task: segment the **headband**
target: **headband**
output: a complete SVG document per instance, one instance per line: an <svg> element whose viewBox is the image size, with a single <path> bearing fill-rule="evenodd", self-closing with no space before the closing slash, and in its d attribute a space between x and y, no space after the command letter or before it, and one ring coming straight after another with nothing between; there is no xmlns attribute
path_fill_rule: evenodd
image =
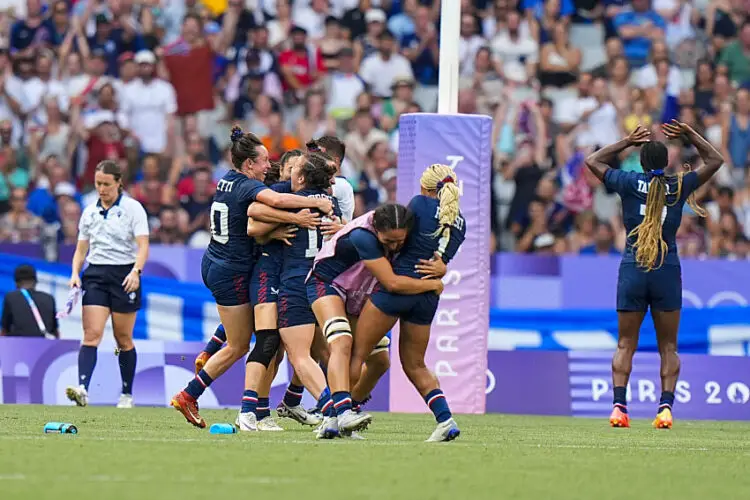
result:
<svg viewBox="0 0 750 500"><path fill-rule="evenodd" d="M444 185L450 183L455 183L454 179L450 176L446 176L445 178L440 181L436 184L436 191L440 191Z"/></svg>
<svg viewBox="0 0 750 500"><path fill-rule="evenodd" d="M656 169L658 170L653 170L648 173L653 177L664 177L665 173L664 169Z"/></svg>

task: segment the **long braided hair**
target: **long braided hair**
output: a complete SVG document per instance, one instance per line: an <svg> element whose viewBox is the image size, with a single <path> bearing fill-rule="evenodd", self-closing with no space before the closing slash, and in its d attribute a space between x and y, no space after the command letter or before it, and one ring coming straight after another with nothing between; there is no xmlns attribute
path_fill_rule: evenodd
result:
<svg viewBox="0 0 750 500"><path fill-rule="evenodd" d="M665 145L656 141L644 143L640 152L640 161L644 170L650 177L644 217L641 223L629 233L628 238L635 238L633 245L636 263L648 272L660 268L668 251L668 246L662 236L664 208L676 205L681 198L683 177L689 170L681 171L675 175L665 176L664 169L668 164L668 151ZM694 192L687 199L688 204L699 217L706 217L706 211L697 204ZM676 185L676 191L673 202L668 201L668 187L673 181Z"/></svg>
<svg viewBox="0 0 750 500"><path fill-rule="evenodd" d="M420 183L421 187L428 191L435 191L439 202L438 228L432 236L448 240L450 237L450 228L455 222L459 215L459 202L460 192L457 175L451 167L441 164L433 164L426 169L421 176Z"/></svg>

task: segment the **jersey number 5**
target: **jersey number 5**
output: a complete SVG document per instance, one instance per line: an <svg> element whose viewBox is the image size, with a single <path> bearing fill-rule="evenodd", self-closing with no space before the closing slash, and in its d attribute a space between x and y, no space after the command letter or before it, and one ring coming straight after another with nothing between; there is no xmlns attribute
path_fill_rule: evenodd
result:
<svg viewBox="0 0 750 500"><path fill-rule="evenodd" d="M212 239L221 244L226 244L229 240L229 208L225 203L213 202L210 211L210 230Z"/></svg>

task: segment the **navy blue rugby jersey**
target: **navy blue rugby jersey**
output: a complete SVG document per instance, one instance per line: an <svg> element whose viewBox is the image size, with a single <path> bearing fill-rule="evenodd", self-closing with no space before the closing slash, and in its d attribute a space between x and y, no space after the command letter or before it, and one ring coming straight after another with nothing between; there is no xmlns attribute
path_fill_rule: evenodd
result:
<svg viewBox="0 0 750 500"><path fill-rule="evenodd" d="M294 277L307 276L313 264L315 257L323 244L323 235L320 228L313 229L299 228L291 241L291 245L284 245L283 250L283 263L281 276L283 280ZM312 190L304 189L294 194L301 196L320 198L325 198L331 200L333 207L334 215L341 217L341 211L337 201L333 196L322 190Z"/></svg>
<svg viewBox="0 0 750 500"><path fill-rule="evenodd" d="M417 195L409 202L409 208L415 216L415 223L401 251L393 263L394 272L399 275L407 276L419 279L423 276L416 272L415 267L421 259L430 260L437 251L446 264L452 260L465 239L466 231L466 221L460 213L450 228L450 237L434 236L439 227L438 215L439 211L439 200L421 195Z"/></svg>
<svg viewBox="0 0 750 500"><path fill-rule="evenodd" d="M283 251L284 243L278 240L272 240L264 245L259 245L258 252L258 259L262 253L264 256L272 258L276 262L280 264L283 258ZM291 184L291 180L272 184L270 187L273 191L280 193L292 193Z"/></svg>
<svg viewBox="0 0 750 500"><path fill-rule="evenodd" d="M315 271L316 275L325 280L331 282L342 273L361 260L374 260L385 256L387 252L373 232L363 228L357 228L337 240L334 256L321 260L317 265Z"/></svg>
<svg viewBox="0 0 750 500"><path fill-rule="evenodd" d="M210 212L210 224L211 240L205 254L213 262L231 269L242 271L248 270L252 267L254 250L254 239L247 236L247 224L248 220L247 211L249 205L255 201L259 193L269 188L256 179L252 179L232 169L218 182Z"/></svg>
<svg viewBox="0 0 750 500"><path fill-rule="evenodd" d="M650 182L652 178L648 173L628 172L611 168L605 171L604 182L606 187L618 193L622 201L623 222L628 235L642 222L646 211L646 201ZM667 254L664 259L664 265L675 265L679 264L676 241L676 234L681 222L684 205L687 199L698 187L698 177L696 172L689 172L683 176L682 187L680 199L676 199L677 185L676 177L667 177L667 201L662 212L662 236L668 247ZM626 246L623 256L623 262L635 262L635 253L633 249L634 237L628 237Z"/></svg>

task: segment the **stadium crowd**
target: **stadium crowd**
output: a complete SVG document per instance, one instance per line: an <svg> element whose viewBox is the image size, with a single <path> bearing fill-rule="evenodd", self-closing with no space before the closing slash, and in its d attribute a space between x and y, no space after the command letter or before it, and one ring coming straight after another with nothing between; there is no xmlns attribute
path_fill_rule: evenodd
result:
<svg viewBox="0 0 750 500"><path fill-rule="evenodd" d="M1 0L0 25L0 241L38 241L50 226L63 243L74 243L82 206L97 198L93 188L94 166L103 159L116 159L126 168L128 192L146 207L155 243L204 247L208 241L208 215L215 182L228 170L229 130L236 123L262 137L273 159L324 134L344 136L348 152L342 171L355 188L357 215L395 197L399 114L437 111L440 0L187 0L54 0ZM750 233L750 58L750 0L462 0L459 111L494 116L493 201L494 250L536 253L616 253L623 247L625 236L616 194L610 193L583 167L583 158L599 146L612 143L641 123L662 139L659 124L676 116L710 138L727 160L717 180L697 193L711 215L707 220L686 216L678 236L682 255L747 258ZM699 161L689 146L669 150L672 168ZM637 150L619 158L621 169L640 170Z"/></svg>

